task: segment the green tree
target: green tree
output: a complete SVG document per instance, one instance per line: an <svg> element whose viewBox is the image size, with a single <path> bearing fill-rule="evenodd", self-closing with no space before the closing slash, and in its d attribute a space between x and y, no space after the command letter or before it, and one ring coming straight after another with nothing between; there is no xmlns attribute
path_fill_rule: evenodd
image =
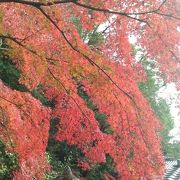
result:
<svg viewBox="0 0 180 180"><path fill-rule="evenodd" d="M8 180L12 179L12 171L16 170L18 167L17 159L18 161L18 159L16 154L11 153L6 150L6 147L4 143L0 140L0 180Z"/></svg>
<svg viewBox="0 0 180 180"><path fill-rule="evenodd" d="M152 108L157 116L160 120L162 124L163 128L164 129L160 132L162 149L165 156L168 157L175 158L180 157L180 153L178 149L179 148L180 150L180 143L176 142L177 143L169 143L172 138L172 136L170 136L170 130L172 130L174 126L173 120L174 121L170 111L170 106L166 101L166 100L160 97L158 97L158 93L159 89L163 86L165 86L165 84L162 79L158 77L158 73L159 73L158 69L155 69L155 62L149 60L144 56L142 54L141 61L141 62L145 70L147 75L147 79L146 82L143 82L139 83L139 88L142 92L144 96L148 99Z"/></svg>

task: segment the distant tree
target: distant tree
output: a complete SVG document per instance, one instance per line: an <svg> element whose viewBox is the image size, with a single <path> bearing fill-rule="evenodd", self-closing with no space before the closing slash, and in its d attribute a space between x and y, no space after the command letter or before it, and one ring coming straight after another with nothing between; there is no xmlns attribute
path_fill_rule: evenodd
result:
<svg viewBox="0 0 180 180"><path fill-rule="evenodd" d="M180 157L180 153L178 149L179 147L179 143L175 142L175 143L172 142L172 138L174 138L170 135L170 131L174 128L174 119L170 111L170 106L171 105L167 104L166 100L160 97L159 97L158 93L161 88L166 85L164 81L160 78L158 74L160 73L158 69L154 69L155 63L155 61L148 60L147 58L142 55L141 60L141 62L146 71L147 76L147 80L144 82L139 83L139 87L145 97L149 100L150 104L156 115L160 120L162 125L162 130L159 132L161 137L161 143L163 150L164 156L173 158L177 158Z"/></svg>

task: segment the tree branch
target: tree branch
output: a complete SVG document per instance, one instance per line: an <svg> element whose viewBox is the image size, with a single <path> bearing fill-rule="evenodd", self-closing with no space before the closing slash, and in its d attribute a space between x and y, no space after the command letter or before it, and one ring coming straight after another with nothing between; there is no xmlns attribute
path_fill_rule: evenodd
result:
<svg viewBox="0 0 180 180"><path fill-rule="evenodd" d="M1 0L0 3L15 3L27 5L33 6L39 8L37 7L44 6L50 6L60 4L62 4L74 2L74 0L56 0L52 2L53 1L49 2L45 2L47 3L43 2L32 1L24 0Z"/></svg>
<svg viewBox="0 0 180 180"><path fill-rule="evenodd" d="M130 95L121 88L119 86L111 77L108 73L104 72L106 71L102 69L104 68L102 68L95 62L90 58L78 49L74 47L71 43L67 38L65 34L52 19L42 8L39 8L39 9L44 16L53 24L62 35L65 40L72 49L73 50L75 51L82 56L92 65L93 65L103 73L110 81L114 86L115 84L115 87L119 89L121 93L122 93L130 99L132 100L130 101L134 102L132 103L136 105L136 103L132 96Z"/></svg>
<svg viewBox="0 0 180 180"><path fill-rule="evenodd" d="M136 107L136 103L132 96L130 95L121 88L119 86L111 77L108 73L104 72L106 71L102 69L104 68L102 68L95 62L90 58L78 49L74 47L71 43L67 38L64 32L65 31L62 31L49 15L40 7L37 7L38 10L52 23L61 34L67 43L71 48L73 50L79 54L83 57L92 65L93 65L103 73L117 89L119 89L121 93L122 93L130 99L131 99L131 100ZM40 57L37 52L28 48L28 49L20 42L15 38L13 37L2 35L0 35L0 39L2 36L3 38L7 38L13 41L22 47L26 48L29 51L34 54L39 56Z"/></svg>
<svg viewBox="0 0 180 180"><path fill-rule="evenodd" d="M90 10L101 12L110 14L114 14L124 16L130 19L134 19L134 20L148 24L148 26L150 26L148 22L143 19L138 19L140 18L133 17L133 15L137 15L139 14L131 13L126 13L117 11L113 11L109 9L101 8L99 8L88 5L77 2L74 2L72 3L83 8L88 9L92 9Z"/></svg>
<svg viewBox="0 0 180 180"><path fill-rule="evenodd" d="M95 7L93 6L80 3L74 0L56 0L49 2L50 1L46 2L29 1L27 0L1 0L0 4L1 3L16 3L33 6L34 7L39 8L43 6L51 6L55 5L62 4L72 3L76 5L86 9L90 9L94 11L102 12L110 14L114 14L124 16L131 19L148 24L148 26L150 26L146 20L137 18L132 16L149 14L153 14L154 13L163 16L169 16L167 17L173 18L179 20L180 18L175 16L172 14L165 14L160 12L161 7L165 4L167 0L164 0L157 9L152 10L143 12L135 13L136 12L131 13L127 13L118 11L114 11L109 9Z"/></svg>

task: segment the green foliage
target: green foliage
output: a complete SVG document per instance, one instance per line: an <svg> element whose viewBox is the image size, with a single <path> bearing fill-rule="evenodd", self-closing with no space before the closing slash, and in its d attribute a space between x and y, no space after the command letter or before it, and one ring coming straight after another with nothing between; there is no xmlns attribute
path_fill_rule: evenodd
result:
<svg viewBox="0 0 180 180"><path fill-rule="evenodd" d="M97 25L95 26L93 31L88 31L83 29L81 19L79 17L73 16L72 16L70 20L73 23L82 39L85 41L87 41L87 44L92 47L97 47L103 42L104 38L102 34L103 33L101 33L97 31L99 26Z"/></svg>
<svg viewBox="0 0 180 180"><path fill-rule="evenodd" d="M39 91L39 87L38 87L32 91L32 96L41 101L43 105L48 105L48 101L47 98L44 97Z"/></svg>
<svg viewBox="0 0 180 180"><path fill-rule="evenodd" d="M97 111L96 113L95 111L95 119L99 122L100 126L100 128L104 133L108 134L112 134L113 132L108 122L107 121L107 116L103 113L101 113Z"/></svg>
<svg viewBox="0 0 180 180"><path fill-rule="evenodd" d="M24 92L28 92L32 94L32 96L39 100L43 105L53 107L54 102L52 100L51 102L47 100L43 94L39 92L43 90L43 88L41 84L36 87L38 88L36 88L31 92L23 85L19 83L19 78L20 80L21 73L17 68L16 66L9 57L4 54L2 50L0 52L0 78L4 83L4 84L12 89L16 89L16 90Z"/></svg>
<svg viewBox="0 0 180 180"><path fill-rule="evenodd" d="M165 153L166 157L168 157L172 159L179 159L180 157L180 142L177 142L169 143L169 141L166 145L166 149Z"/></svg>
<svg viewBox="0 0 180 180"><path fill-rule="evenodd" d="M5 84L6 85L10 87L11 89L15 89L21 91L27 91L27 88L23 85L19 84L18 79L19 81L20 76L20 72L16 67L15 65L10 58L3 53L1 49L0 52L0 78Z"/></svg>
<svg viewBox="0 0 180 180"><path fill-rule="evenodd" d="M73 154L71 153L66 157L63 158L63 161L61 161L54 157L54 153L53 155L51 151L51 153L49 152L48 151L46 155L48 160L48 161L51 166L52 170L51 168L51 172L46 175L46 179L49 180L53 180L54 178L55 177L56 177L63 174L64 170L68 167L70 167L75 168L76 166L77 165L73 163L74 159Z"/></svg>
<svg viewBox="0 0 180 180"><path fill-rule="evenodd" d="M41 101L41 102L44 106L51 107L53 108L55 104L54 100L49 101L42 93L44 90L42 85L40 83L31 93L33 97L34 97L40 101Z"/></svg>
<svg viewBox="0 0 180 180"><path fill-rule="evenodd" d="M76 16L72 16L70 19L71 22L73 23L77 30L80 36L83 37L84 36L86 32L84 30L83 32L81 20L80 18Z"/></svg>
<svg viewBox="0 0 180 180"><path fill-rule="evenodd" d="M88 45L94 46L92 47L97 47L102 43L104 39L102 35L102 33L97 32L96 29L92 32L89 32L88 35L88 40L89 38Z"/></svg>
<svg viewBox="0 0 180 180"><path fill-rule="evenodd" d="M8 180L12 179L12 172L18 168L18 159L16 154L12 154L12 153L6 151L6 147L4 143L0 140L0 180Z"/></svg>
<svg viewBox="0 0 180 180"><path fill-rule="evenodd" d="M177 156L177 153L173 153L176 148L177 145L170 143L169 142L172 137L169 134L170 130L173 129L173 118L170 111L170 107L167 103L165 99L158 97L157 94L158 91L164 84L163 80L157 79L157 72L155 68L155 62L149 60L143 56L142 55L141 62L147 74L147 80L146 82L142 82L139 84L139 88L143 94L149 101L152 108L157 116L160 120L162 124L163 128L164 129L160 132L162 149L164 153L165 156L169 157L173 157ZM180 151L178 156L180 157Z"/></svg>
<svg viewBox="0 0 180 180"><path fill-rule="evenodd" d="M127 156L126 155L126 160L130 162L133 158L134 156L134 152L133 148L130 148L130 150Z"/></svg>
<svg viewBox="0 0 180 180"><path fill-rule="evenodd" d="M90 180L104 180L105 178L104 177L104 173L103 175L104 171L104 170L102 166L100 165L96 165L95 167L90 170L87 174L87 179Z"/></svg>
<svg viewBox="0 0 180 180"><path fill-rule="evenodd" d="M88 180L105 180L104 174L107 173L108 173L114 177L118 176L117 175L117 171L116 173L113 167L113 160L110 156L106 156L106 163L104 164L98 164L92 168L89 172L88 171L86 176Z"/></svg>

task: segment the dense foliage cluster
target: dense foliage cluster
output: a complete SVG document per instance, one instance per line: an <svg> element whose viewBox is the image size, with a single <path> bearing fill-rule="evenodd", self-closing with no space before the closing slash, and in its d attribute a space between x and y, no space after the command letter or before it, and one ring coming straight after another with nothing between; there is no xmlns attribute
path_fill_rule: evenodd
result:
<svg viewBox="0 0 180 180"><path fill-rule="evenodd" d="M116 1L108 0L104 1L88 0L56 0L0 0L0 14L1 66L0 73L1 77L0 86L0 139L7 144L7 151L18 154L18 160L19 168L13 172L13 178L17 180L21 179L28 180L35 178L39 180L43 179L50 168L45 155L46 149L51 156L56 155L57 162L64 161L69 167L69 162L76 163L76 168L80 168L82 172L93 179L97 178L97 172L102 173L98 176L106 179L110 176L115 179L138 179L142 177L151 178L155 175L162 176L164 169L164 161L160 145L159 132L162 127L156 115L153 111L148 101L139 90L138 83L146 79L146 74L140 61L135 60L129 38L131 36L136 37L137 43L143 49L146 56L156 61L156 65L162 73L165 81L178 82L179 78L178 70L179 66L178 53L178 20L179 6L175 0L152 0L144 1L130 0ZM69 152L73 152L77 154L73 159L66 159L65 149ZM52 129L53 121L57 121ZM62 154L57 155L56 150ZM10 68L8 72L6 67Z"/></svg>

